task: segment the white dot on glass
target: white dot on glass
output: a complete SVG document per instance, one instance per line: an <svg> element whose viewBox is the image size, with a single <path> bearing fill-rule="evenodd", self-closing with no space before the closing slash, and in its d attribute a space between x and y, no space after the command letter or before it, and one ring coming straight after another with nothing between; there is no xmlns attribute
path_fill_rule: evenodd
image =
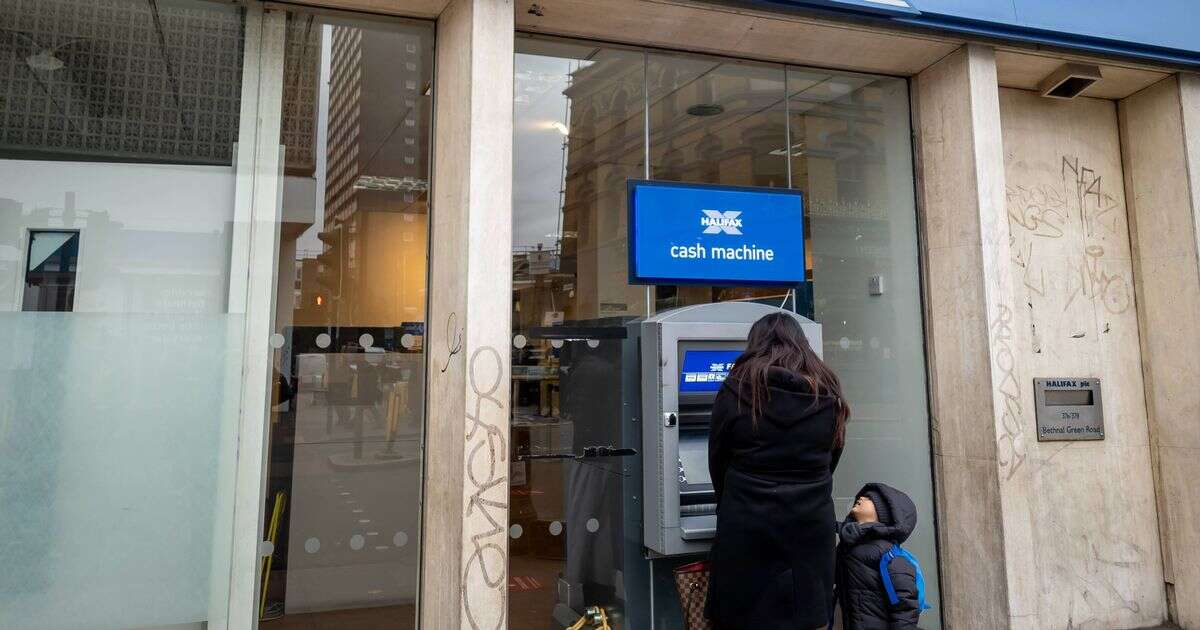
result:
<svg viewBox="0 0 1200 630"><path fill-rule="evenodd" d="M873 349L879 349L880 341L878 337L872 337L869 342L870 347Z"/></svg>
<svg viewBox="0 0 1200 630"><path fill-rule="evenodd" d="M331 338L329 334L325 333L321 333L317 335L315 342L318 347L323 349L328 347L331 343Z"/></svg>
<svg viewBox="0 0 1200 630"><path fill-rule="evenodd" d="M518 349L524 348L527 343L527 339L523 334L518 334L513 337L513 346Z"/></svg>
<svg viewBox="0 0 1200 630"><path fill-rule="evenodd" d="M274 550L274 545L270 540L265 540L259 542L259 552L260 556L265 557L273 554Z"/></svg>
<svg viewBox="0 0 1200 630"><path fill-rule="evenodd" d="M400 343L402 347L408 349L413 347L414 343L414 339L413 335L407 333L402 335L400 339Z"/></svg>
<svg viewBox="0 0 1200 630"><path fill-rule="evenodd" d="M558 348L562 348L564 343L563 340L559 339L555 339L551 341L551 343L552 347L558 349Z"/></svg>
<svg viewBox="0 0 1200 630"><path fill-rule="evenodd" d="M850 345L850 340L846 337L841 337L838 343L841 349L846 350L844 349L849 349Z"/></svg>
<svg viewBox="0 0 1200 630"><path fill-rule="evenodd" d="M587 341L587 345L591 348L597 348L600 344L600 340L596 339L588 339Z"/></svg>
<svg viewBox="0 0 1200 630"><path fill-rule="evenodd" d="M305 541L304 546L305 551L310 554L314 554L318 552L320 548L320 540L314 537L310 537Z"/></svg>
<svg viewBox="0 0 1200 630"><path fill-rule="evenodd" d="M285 342L285 339L283 335L279 333L275 333L270 336L269 342L271 347L277 349L282 348Z"/></svg>
<svg viewBox="0 0 1200 630"><path fill-rule="evenodd" d="M549 531L552 536L557 536L561 534L563 529L562 523L556 520L550 523L549 527Z"/></svg>
<svg viewBox="0 0 1200 630"><path fill-rule="evenodd" d="M518 539L522 536L523 532L523 527L519 524L513 524L509 530L509 534L512 539Z"/></svg>
<svg viewBox="0 0 1200 630"><path fill-rule="evenodd" d="M354 534L350 539L350 548L356 551L362 549L365 543L365 538L360 534Z"/></svg>
<svg viewBox="0 0 1200 630"><path fill-rule="evenodd" d="M372 347L374 341L373 336L369 333L363 333L359 338L359 343L361 347L366 348Z"/></svg>
<svg viewBox="0 0 1200 630"><path fill-rule="evenodd" d="M595 533L599 530L600 526L599 521L595 518L590 518L586 523L586 527L587 531L591 533Z"/></svg>
<svg viewBox="0 0 1200 630"><path fill-rule="evenodd" d="M403 547L407 545L408 541L408 536L404 531L399 531L394 534L392 541L394 545L398 547Z"/></svg>

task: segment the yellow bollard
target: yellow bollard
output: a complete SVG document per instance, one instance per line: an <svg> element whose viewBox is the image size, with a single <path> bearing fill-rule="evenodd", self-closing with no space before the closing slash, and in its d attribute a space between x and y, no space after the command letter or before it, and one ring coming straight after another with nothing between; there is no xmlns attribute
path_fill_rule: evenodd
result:
<svg viewBox="0 0 1200 630"><path fill-rule="evenodd" d="M267 598L269 581L274 552L274 547L277 541L280 523L286 503L286 492L280 490L276 495L271 519L268 530L268 539L272 545L272 553L264 557L262 563L263 584L261 589L260 604L260 620L264 617Z"/></svg>

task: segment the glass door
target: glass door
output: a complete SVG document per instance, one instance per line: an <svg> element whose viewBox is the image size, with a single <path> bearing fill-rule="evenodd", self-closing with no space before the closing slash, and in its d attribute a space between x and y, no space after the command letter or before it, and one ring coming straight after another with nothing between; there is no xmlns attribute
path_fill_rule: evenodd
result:
<svg viewBox="0 0 1200 630"><path fill-rule="evenodd" d="M286 16L280 119L281 180L274 326L270 344L273 364L263 542L257 615L263 628L414 628L419 559L424 383L424 350L427 275L433 26L428 23L348 18L291 11Z"/></svg>

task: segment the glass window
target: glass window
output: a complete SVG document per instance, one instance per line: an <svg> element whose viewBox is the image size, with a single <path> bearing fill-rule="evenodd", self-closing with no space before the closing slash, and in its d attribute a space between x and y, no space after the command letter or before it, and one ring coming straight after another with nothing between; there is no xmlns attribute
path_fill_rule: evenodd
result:
<svg viewBox="0 0 1200 630"><path fill-rule="evenodd" d="M922 512L933 514L907 85L906 80L667 52L638 50L535 37L517 38L515 116L512 445L509 612L510 626L568 628L592 607L603 607L615 628L681 628L670 568L689 558L647 560L642 538L639 401L639 355L627 329L640 316L670 308L728 300L753 300L796 310L822 325L824 358L839 373L854 412L846 454L835 478L835 502L844 514L855 491L867 480L894 483L911 494ZM626 181L641 178L726 185L797 188L803 192L807 282L795 287L630 286L628 280ZM924 526L908 543L925 563L935 566L933 528ZM927 569L930 597L936 597L936 571Z"/></svg>
<svg viewBox="0 0 1200 630"><path fill-rule="evenodd" d="M29 234L29 245L26 260L25 285L22 311L46 311L69 312L73 307L79 246L79 232L73 231L32 230Z"/></svg>
<svg viewBox="0 0 1200 630"><path fill-rule="evenodd" d="M647 289L628 285L625 180L644 177L644 64L642 52L519 38L515 72L515 180L514 184L512 452L509 626L515 628L545 627L549 617L565 628L579 618L566 619L585 602L607 604L621 598L614 577L622 565L620 537L621 461L614 459L587 462L573 458L589 444L621 445L621 397L603 389L620 375L622 323L647 312ZM590 378L596 378L592 388L579 387ZM592 571L592 562L608 568Z"/></svg>
<svg viewBox="0 0 1200 630"><path fill-rule="evenodd" d="M845 452L835 479L835 502L840 514L848 510L855 494L864 482L882 480L911 494L921 514L933 514L923 333L921 311L908 85L905 79L788 67L789 148L793 186L804 192L810 282L800 291L799 310L823 325L824 359L839 376L852 409ZM921 527L906 544L926 564L937 563L933 527ZM927 599L937 598L938 581L926 568ZM938 617L932 616L927 624L934 628Z"/></svg>
<svg viewBox="0 0 1200 630"><path fill-rule="evenodd" d="M650 171L652 179L741 186L788 187L788 165L784 150L787 120L784 92L785 72L783 66L667 53L649 53L647 59L651 114L649 127ZM655 286L656 310L727 300L757 300L793 304L788 299L790 287L758 287Z"/></svg>
<svg viewBox="0 0 1200 630"><path fill-rule="evenodd" d="M267 483L263 506L265 546L273 551L264 561L261 598L255 604L265 627L413 628L416 620L415 599L419 574L421 452L423 428L429 161L432 97L412 90L432 82L433 30L431 23L335 17L317 13L287 12L280 115L282 171L278 229L277 289L271 347L274 382L270 410ZM418 77L406 80L395 73L398 63L418 68Z"/></svg>
<svg viewBox="0 0 1200 630"><path fill-rule="evenodd" d="M231 238L236 224L234 149L239 140L243 72L258 65L246 60L246 10L226 3L113 0L47 0L0 3L0 334L0 566L0 625L13 628L199 627L206 622L221 623L227 610L233 477L241 387L244 313L233 308L232 261L243 257Z"/></svg>

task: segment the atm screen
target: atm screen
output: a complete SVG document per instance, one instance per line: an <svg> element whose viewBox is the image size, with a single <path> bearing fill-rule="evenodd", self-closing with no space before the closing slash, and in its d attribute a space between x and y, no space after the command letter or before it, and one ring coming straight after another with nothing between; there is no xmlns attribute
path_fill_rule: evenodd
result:
<svg viewBox="0 0 1200 630"><path fill-rule="evenodd" d="M679 392L684 393L696 393L715 392L719 390L722 383L728 375L736 359L742 354L741 350L684 350L679 385Z"/></svg>

